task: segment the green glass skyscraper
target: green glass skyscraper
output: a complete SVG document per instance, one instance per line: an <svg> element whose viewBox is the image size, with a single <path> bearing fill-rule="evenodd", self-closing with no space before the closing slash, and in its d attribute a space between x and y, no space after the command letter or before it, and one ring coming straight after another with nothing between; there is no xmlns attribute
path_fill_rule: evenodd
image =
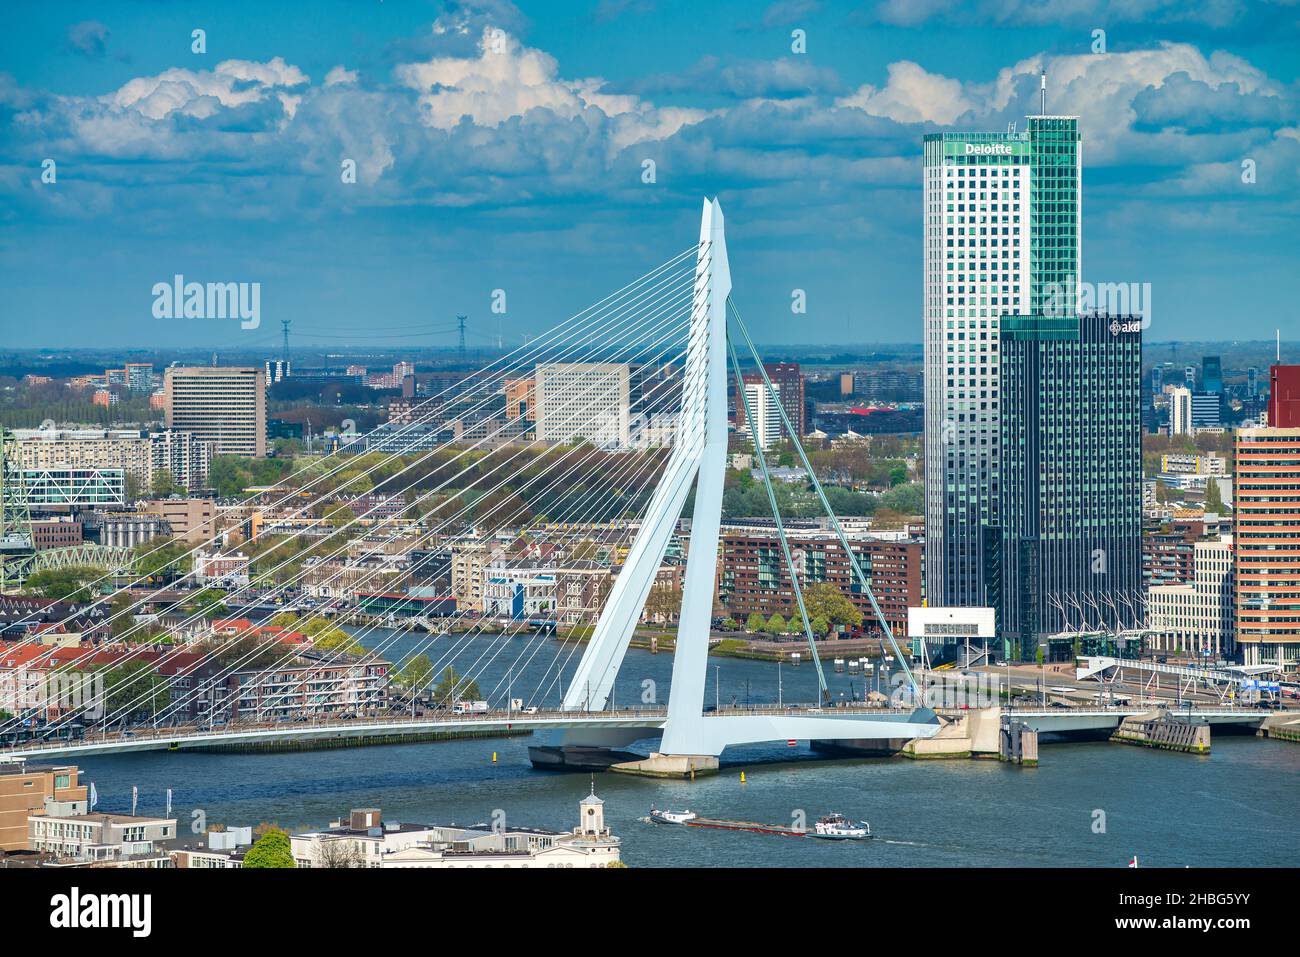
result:
<svg viewBox="0 0 1300 957"><path fill-rule="evenodd" d="M984 605L988 600L984 528L999 525L1001 371L1000 366L1000 323L1003 316L1031 315L1049 309L1059 315L1074 315L1079 261L1080 139L1076 117L1030 116L1025 131L930 134L924 140L926 591L930 605Z"/></svg>

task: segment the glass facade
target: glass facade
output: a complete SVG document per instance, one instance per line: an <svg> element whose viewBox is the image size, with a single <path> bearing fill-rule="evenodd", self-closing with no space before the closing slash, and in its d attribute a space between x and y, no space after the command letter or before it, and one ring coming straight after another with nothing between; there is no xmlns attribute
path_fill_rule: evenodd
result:
<svg viewBox="0 0 1300 957"><path fill-rule="evenodd" d="M1141 551L1141 318L1090 315L1077 317L1006 317L1001 323L1001 374L1002 378L1000 523L985 530L989 548L996 551L1001 573L987 590L987 600L997 609L999 633L1008 641L1010 656L1032 661L1044 636L1066 631L1132 627L1141 622L1143 605Z"/></svg>
<svg viewBox="0 0 1300 957"><path fill-rule="evenodd" d="M1024 131L930 134L924 140L926 592L930 605L984 605L990 563L982 529L1000 524L1000 323L1003 317L1040 313L1051 298L1058 315L1074 315L1079 264L1079 134L1075 117L1031 116Z"/></svg>

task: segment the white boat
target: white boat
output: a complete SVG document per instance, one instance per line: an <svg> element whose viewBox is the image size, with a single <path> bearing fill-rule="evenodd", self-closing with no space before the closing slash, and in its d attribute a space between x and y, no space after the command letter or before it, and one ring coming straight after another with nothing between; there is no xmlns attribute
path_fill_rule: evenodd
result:
<svg viewBox="0 0 1300 957"><path fill-rule="evenodd" d="M688 822L696 819L698 815L688 810L677 812L656 809L652 807L650 811L650 820L659 823L685 826Z"/></svg>
<svg viewBox="0 0 1300 957"><path fill-rule="evenodd" d="M825 839L838 840L863 840L872 838L869 825L866 821L853 822L841 814L833 812L822 817L816 822L811 836Z"/></svg>

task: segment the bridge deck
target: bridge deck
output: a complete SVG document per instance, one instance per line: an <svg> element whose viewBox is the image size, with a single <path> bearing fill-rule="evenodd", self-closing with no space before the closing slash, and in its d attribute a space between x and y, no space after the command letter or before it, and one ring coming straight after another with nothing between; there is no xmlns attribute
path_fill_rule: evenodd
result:
<svg viewBox="0 0 1300 957"><path fill-rule="evenodd" d="M104 733L73 740L35 740L0 750L0 760L11 758L39 759L181 748L197 748L298 740L349 739L445 732L449 733L560 729L643 729L647 738L662 730L667 718L666 708L587 712L556 710L531 713L500 711L471 715L438 714L422 716L394 715L349 720L283 721L213 727L194 725ZM909 709L864 708L781 707L724 708L721 712L705 714L702 720L718 750L728 745L792 739L893 738L931 737L939 725L908 723ZM1017 717L1041 732L1114 728L1126 717L1150 712L1149 708L1131 706L1108 708L1002 708L1002 714ZM1279 713L1260 708L1196 708L1190 713L1213 724L1252 724ZM945 716L960 716L962 711L941 711Z"/></svg>

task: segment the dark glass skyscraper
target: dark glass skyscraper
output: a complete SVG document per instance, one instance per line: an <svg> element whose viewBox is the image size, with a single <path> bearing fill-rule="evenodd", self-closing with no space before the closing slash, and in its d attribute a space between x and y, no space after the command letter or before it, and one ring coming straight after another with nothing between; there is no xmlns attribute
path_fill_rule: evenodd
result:
<svg viewBox="0 0 1300 957"><path fill-rule="evenodd" d="M1056 317L1035 315L1001 318L1000 345L1002 403L999 427L1001 458L999 525L986 528L985 572L987 601L998 610L998 627L1012 657L1032 660L1042 636L1085 628L1133 626L1142 615L1141 539L1141 318L1092 315Z"/></svg>

